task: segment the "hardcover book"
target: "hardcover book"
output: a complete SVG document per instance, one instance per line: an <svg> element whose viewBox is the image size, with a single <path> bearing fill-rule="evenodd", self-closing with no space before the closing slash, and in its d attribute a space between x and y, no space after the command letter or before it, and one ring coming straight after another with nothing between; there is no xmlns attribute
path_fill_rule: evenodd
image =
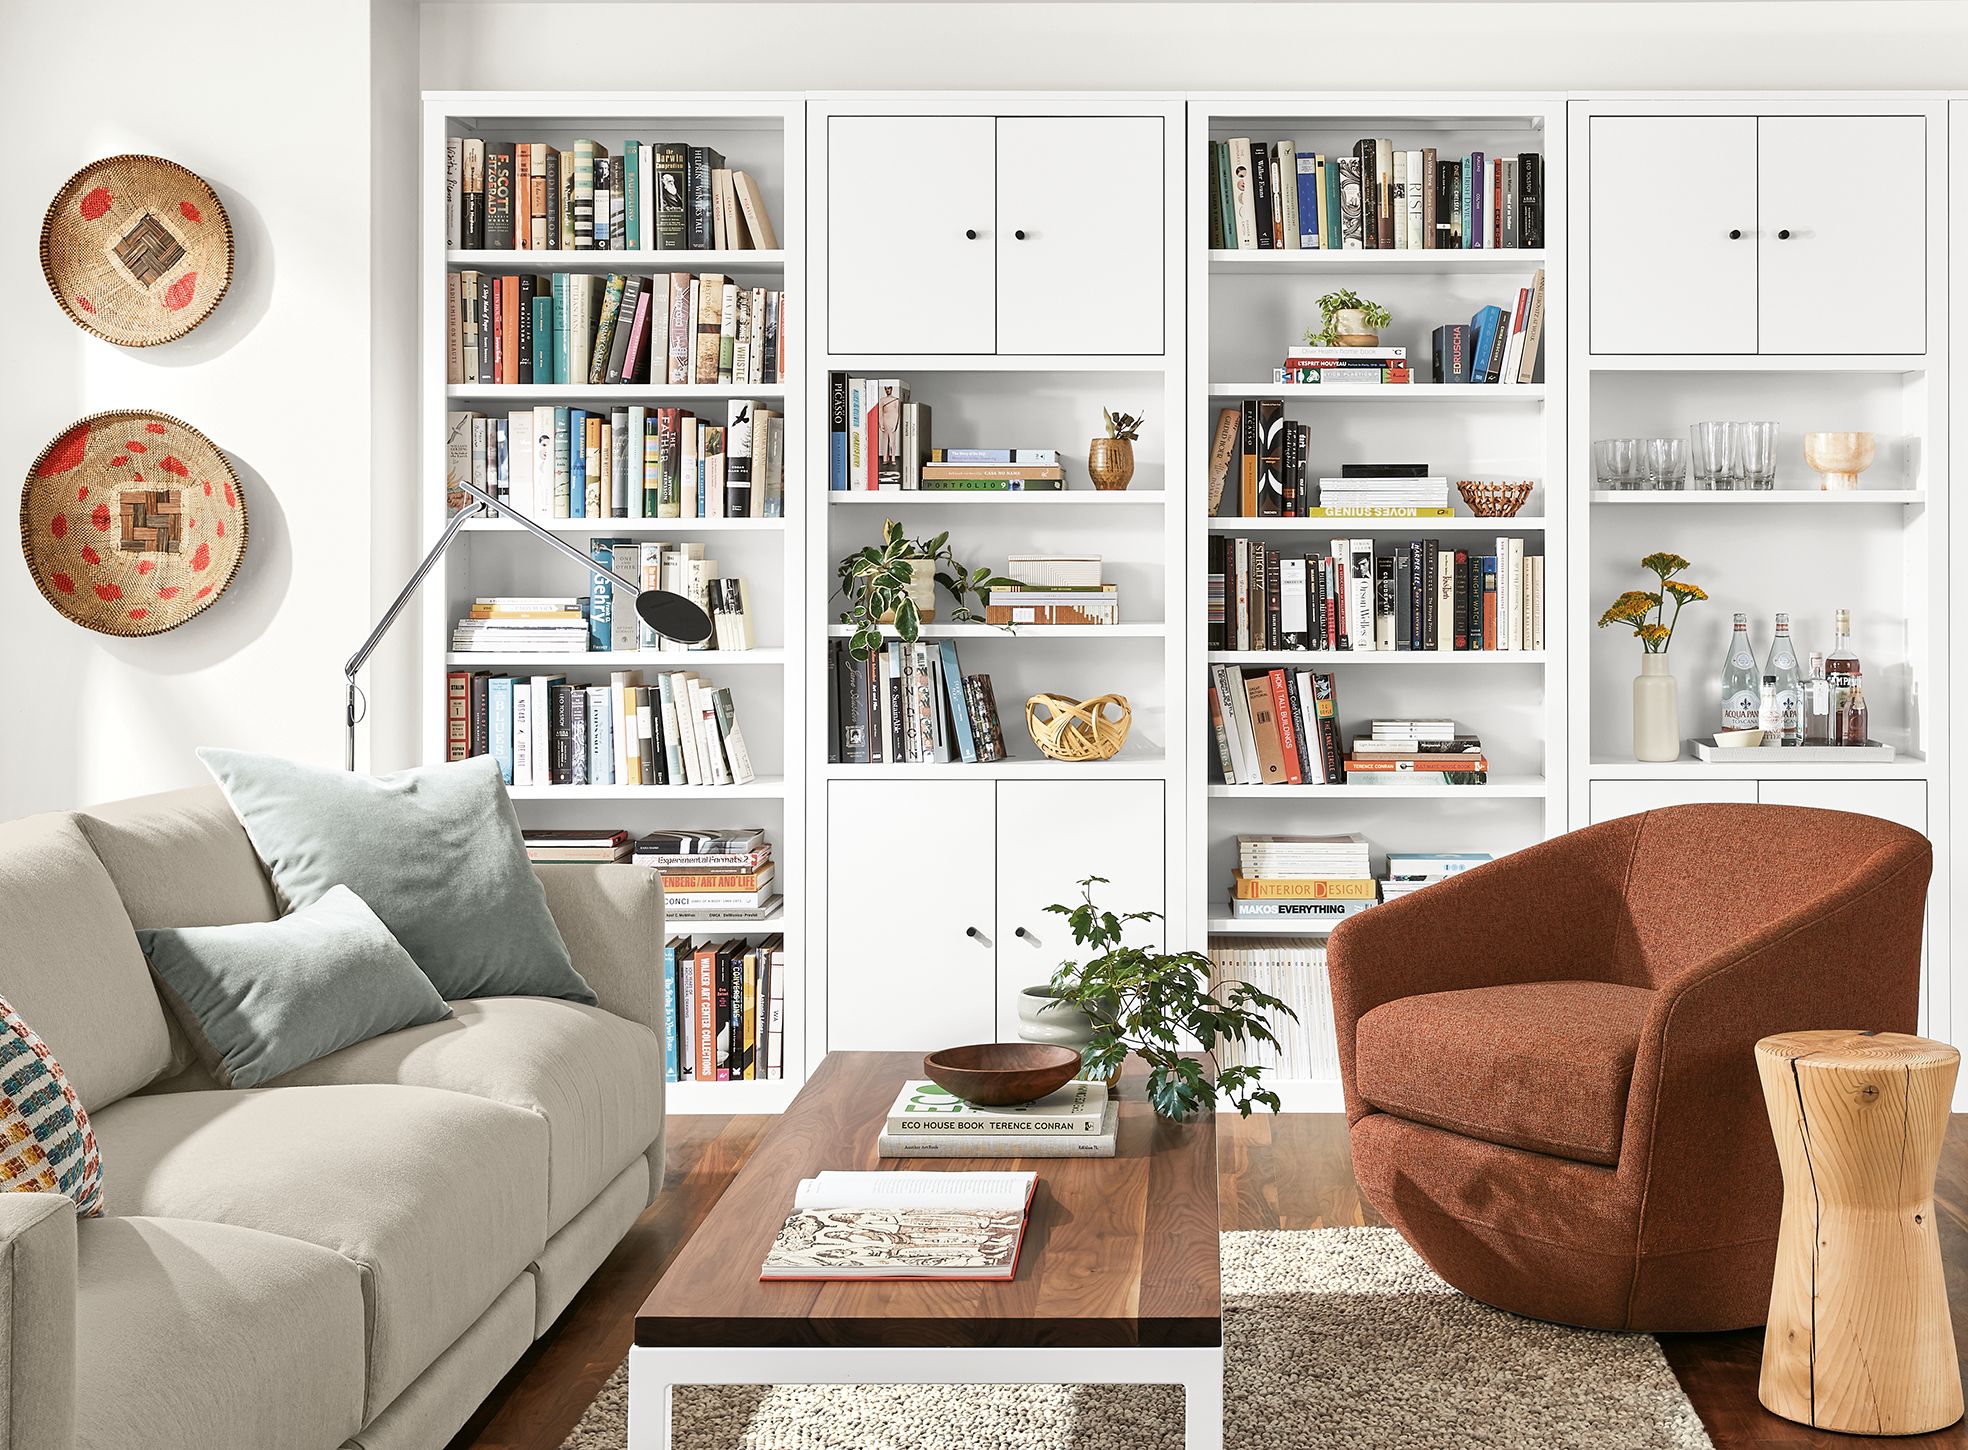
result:
<svg viewBox="0 0 1968 1450"><path fill-rule="evenodd" d="M933 1173L827 1172L799 1183L792 1210L771 1246L760 1272L761 1280L964 1280L1012 1280L1038 1178L1034 1173Z"/></svg>

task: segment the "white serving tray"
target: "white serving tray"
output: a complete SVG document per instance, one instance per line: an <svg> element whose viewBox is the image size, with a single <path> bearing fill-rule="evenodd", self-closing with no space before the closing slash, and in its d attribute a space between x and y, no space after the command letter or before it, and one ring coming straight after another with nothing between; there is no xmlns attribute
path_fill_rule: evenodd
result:
<svg viewBox="0 0 1968 1450"><path fill-rule="evenodd" d="M1897 753L1891 744L1871 741L1861 746L1778 746L1730 747L1717 745L1712 738L1694 738L1687 743L1698 760L1711 763L1774 765L1797 764L1881 764L1891 762Z"/></svg>

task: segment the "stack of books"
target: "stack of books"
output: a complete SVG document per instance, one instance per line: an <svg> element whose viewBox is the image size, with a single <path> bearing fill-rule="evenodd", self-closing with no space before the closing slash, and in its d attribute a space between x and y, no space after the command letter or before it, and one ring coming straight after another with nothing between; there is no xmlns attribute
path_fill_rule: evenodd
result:
<svg viewBox="0 0 1968 1450"><path fill-rule="evenodd" d="M623 829L559 829L525 828L523 834L529 860L535 863L576 862L616 862L628 860L634 848L633 838Z"/></svg>
<svg viewBox="0 0 1968 1450"><path fill-rule="evenodd" d="M1327 927L1377 904L1376 884L1371 872L1369 845L1358 833L1328 836L1238 836L1238 863L1232 877L1231 914L1238 919L1290 919Z"/></svg>
<svg viewBox="0 0 1968 1450"><path fill-rule="evenodd" d="M1037 448L937 448L930 451L929 460L921 466L918 487L926 491L1014 492L1056 492L1064 490L1064 473L1057 450Z"/></svg>
<svg viewBox="0 0 1968 1450"><path fill-rule="evenodd" d="M1407 384L1413 382L1405 346L1320 346L1288 346L1284 365L1274 372L1274 382L1291 384L1333 386L1347 385L1376 386L1387 384Z"/></svg>
<svg viewBox="0 0 1968 1450"><path fill-rule="evenodd" d="M1430 852L1424 853L1388 852L1388 873L1382 884L1382 899L1390 901L1493 860L1489 852Z"/></svg>
<svg viewBox="0 0 1968 1450"><path fill-rule="evenodd" d="M779 902L772 848L763 828L661 830L645 836L635 843L633 861L658 872L663 879L666 911L724 920L762 920L777 913Z"/></svg>
<svg viewBox="0 0 1968 1450"><path fill-rule="evenodd" d="M1103 561L1100 555L1055 556L1013 555L1007 561L1005 576L1018 581L1015 586L991 589L986 600L986 622L995 625L1111 625L1119 623L1117 586L1102 581Z"/></svg>
<svg viewBox="0 0 1968 1450"><path fill-rule="evenodd" d="M1006 747L990 675L963 673L954 640L893 642L863 661L854 659L845 640L828 640L829 763L862 764L990 763L1005 759Z"/></svg>
<svg viewBox="0 0 1968 1450"><path fill-rule="evenodd" d="M786 956L783 937L775 934L753 942L740 936L721 940L674 936L664 945L661 983L664 1008L665 1081L713 1082L783 1078Z"/></svg>
<svg viewBox="0 0 1968 1450"><path fill-rule="evenodd" d="M1119 1108L1102 1081L1076 1081L1035 1102L1007 1107L983 1107L966 1102L929 1080L906 1081L888 1116L877 1144L882 1157L1114 1157Z"/></svg>
<svg viewBox="0 0 1968 1450"><path fill-rule="evenodd" d="M1483 307L1465 324L1447 324L1433 329L1431 352L1431 382L1439 384L1525 384L1540 381L1545 288L1544 269L1538 268L1527 285L1518 289L1510 303Z"/></svg>
<svg viewBox="0 0 1968 1450"><path fill-rule="evenodd" d="M1013 1280L1038 1177L1032 1172L823 1172L798 1184L793 1209L769 1250L760 1273L761 1280Z"/></svg>
<svg viewBox="0 0 1968 1450"><path fill-rule="evenodd" d="M1430 476L1425 464L1406 465L1343 465L1339 477L1321 477L1318 481L1319 508L1314 516L1337 517L1448 517L1454 512L1449 499L1449 480L1444 476Z"/></svg>
<svg viewBox="0 0 1968 1450"><path fill-rule="evenodd" d="M477 597L465 618L459 620L452 634L451 651L461 653L582 653L587 650L589 633L584 601L579 597Z"/></svg>
<svg viewBox="0 0 1968 1450"><path fill-rule="evenodd" d="M1488 764L1479 736L1458 731L1453 720L1375 720L1369 737L1356 737L1344 766L1350 783L1405 783L1420 780L1441 784L1476 785L1486 784Z"/></svg>

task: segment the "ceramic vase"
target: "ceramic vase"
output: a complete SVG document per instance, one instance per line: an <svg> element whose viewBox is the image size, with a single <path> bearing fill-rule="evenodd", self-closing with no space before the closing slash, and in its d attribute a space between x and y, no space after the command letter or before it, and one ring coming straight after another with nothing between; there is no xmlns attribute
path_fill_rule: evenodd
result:
<svg viewBox="0 0 1968 1450"><path fill-rule="evenodd" d="M1088 474L1095 488L1103 490L1120 490L1126 488L1134 470L1134 458L1131 439L1096 436L1090 443L1088 458Z"/></svg>
<svg viewBox="0 0 1968 1450"><path fill-rule="evenodd" d="M1378 345L1378 335L1367 323L1364 311L1360 309L1345 308L1335 311L1332 317L1332 333L1340 345L1362 347Z"/></svg>
<svg viewBox="0 0 1968 1450"><path fill-rule="evenodd" d="M1678 759L1682 750L1679 732L1677 682L1670 672L1667 654L1643 653L1640 673L1633 682L1633 753L1636 761L1665 762Z"/></svg>
<svg viewBox="0 0 1968 1450"><path fill-rule="evenodd" d="M934 567L927 559L910 560L912 575L905 588L906 595L916 606L919 618L925 623L935 619L936 584ZM893 624L895 619L894 610L889 610L882 615L880 623Z"/></svg>
<svg viewBox="0 0 1968 1450"><path fill-rule="evenodd" d="M1876 439L1870 432L1811 432L1804 435L1803 448L1806 463L1821 475L1821 490L1829 491L1857 489L1860 485L1859 475L1874 462L1876 454Z"/></svg>
<svg viewBox="0 0 1968 1450"><path fill-rule="evenodd" d="M1060 1002L1056 994L1047 986L1033 986L1021 990L1018 1000L1019 1036L1024 1041L1064 1046L1082 1050L1092 1042L1093 1024L1087 1013L1080 1008Z"/></svg>

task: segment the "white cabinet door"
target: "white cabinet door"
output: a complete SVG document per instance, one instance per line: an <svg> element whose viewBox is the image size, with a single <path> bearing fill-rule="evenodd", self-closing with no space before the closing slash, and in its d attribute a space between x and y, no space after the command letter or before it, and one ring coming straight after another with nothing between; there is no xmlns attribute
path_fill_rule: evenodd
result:
<svg viewBox="0 0 1968 1450"><path fill-rule="evenodd" d="M1754 353L1757 349L1757 118L1750 116L1594 116L1590 123L1590 348L1593 353ZM1839 199L1862 213L1848 192Z"/></svg>
<svg viewBox="0 0 1968 1450"><path fill-rule="evenodd" d="M1711 803L1751 804L1758 801L1757 781L1751 780L1673 781L1635 781L1601 780L1591 784L1591 819L1594 824L1653 809L1688 804Z"/></svg>
<svg viewBox="0 0 1968 1450"><path fill-rule="evenodd" d="M834 353L989 354L996 347L996 271L994 259L995 121L989 116L833 116L828 123L827 190L827 347Z"/></svg>
<svg viewBox="0 0 1968 1450"><path fill-rule="evenodd" d="M1925 118L1917 116L1764 116L1759 120L1759 244L1760 350L1765 353L1922 353L1926 348L1927 192ZM1837 178L1864 178L1857 188L1839 184Z"/></svg>
<svg viewBox="0 0 1968 1450"><path fill-rule="evenodd" d="M1108 878L1108 884L1094 887L1096 905L1115 912L1164 910L1164 786L1158 781L1007 782L998 784L997 1035L1001 1041L1018 1038L1017 1000L1021 988L1044 984L1077 950L1064 917L1044 910L1050 903L1075 904L1081 900L1080 880L1095 875ZM1145 944L1161 940L1159 931L1140 929L1129 940Z"/></svg>
<svg viewBox="0 0 1968 1450"><path fill-rule="evenodd" d="M829 1050L923 1050L993 1039L995 974L993 923L993 786L989 781L943 782L835 781L829 784L826 1041Z"/></svg>
<svg viewBox="0 0 1968 1450"><path fill-rule="evenodd" d="M997 350L1006 354L1161 354L1164 349L1164 249L1166 235L1163 119L1159 117L1000 117L997 122Z"/></svg>
<svg viewBox="0 0 1968 1450"><path fill-rule="evenodd" d="M1837 810L1883 818L1923 833L1927 830L1926 783L1919 781L1814 781L1765 779L1761 783L1759 800L1763 803Z"/></svg>

